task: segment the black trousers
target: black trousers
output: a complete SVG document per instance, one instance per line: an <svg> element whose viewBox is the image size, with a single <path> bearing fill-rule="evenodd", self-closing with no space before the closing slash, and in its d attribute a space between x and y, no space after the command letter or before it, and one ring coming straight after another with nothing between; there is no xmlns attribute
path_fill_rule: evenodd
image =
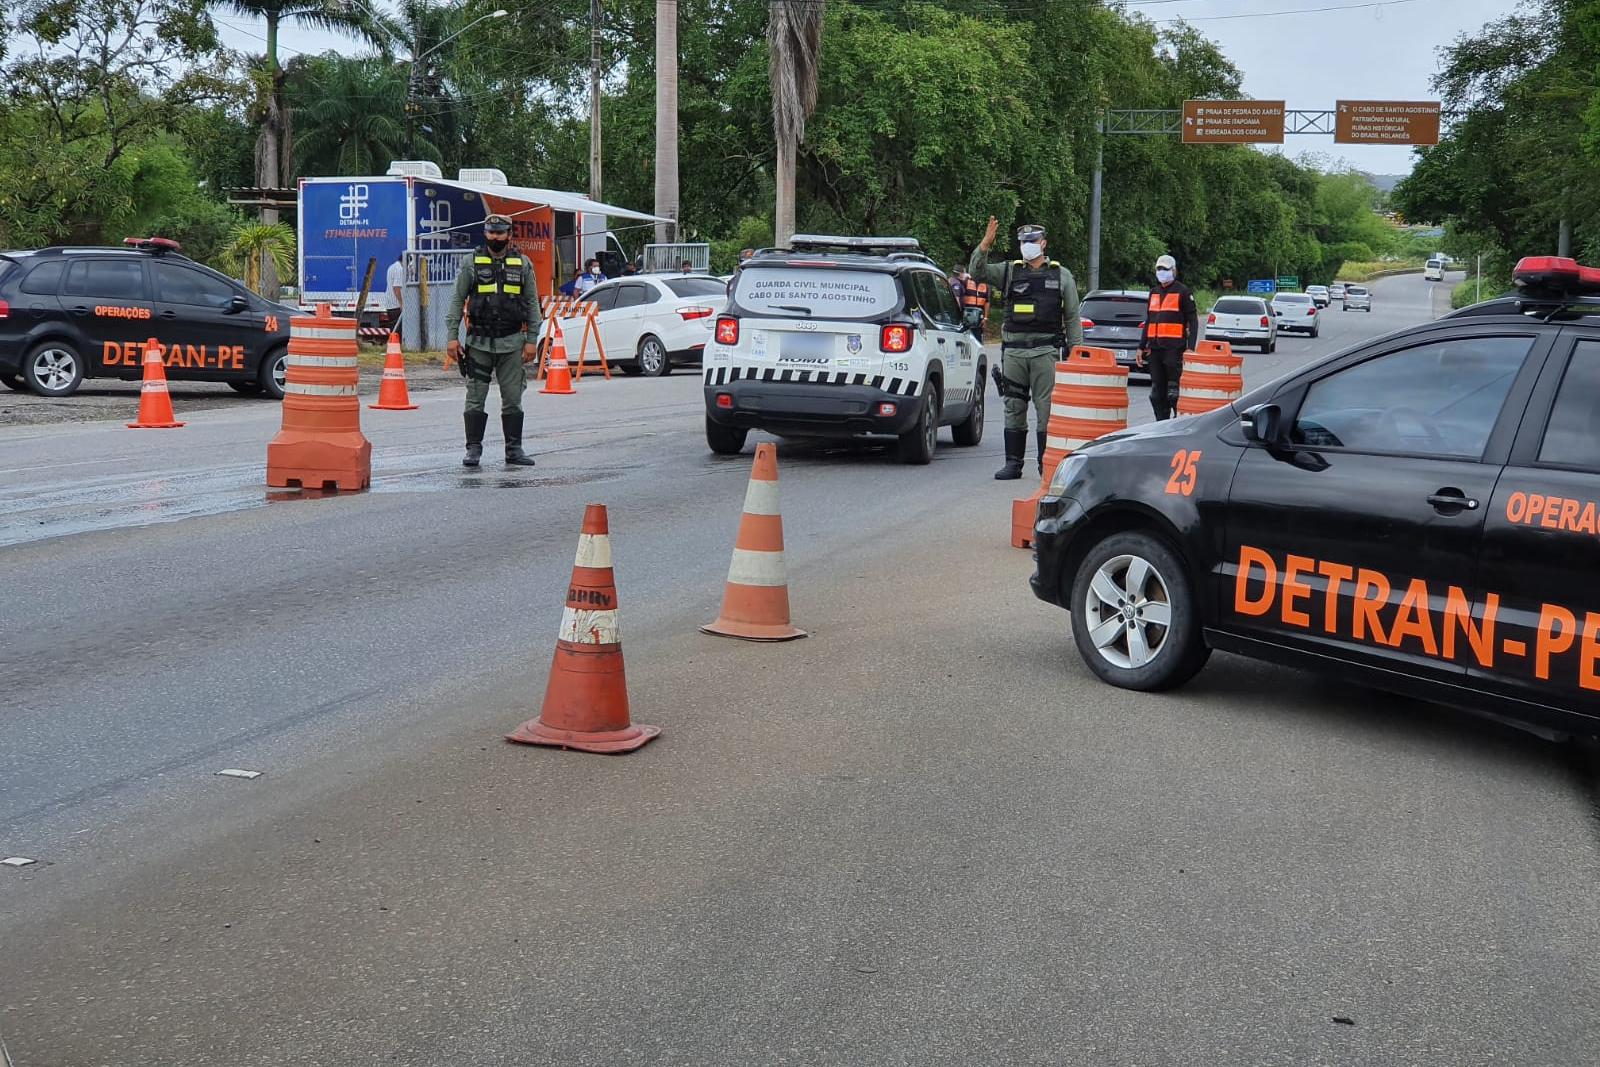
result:
<svg viewBox="0 0 1600 1067"><path fill-rule="evenodd" d="M1171 418L1175 412L1179 393L1184 354L1182 349L1152 349L1147 358L1151 376L1150 401L1157 420L1161 421Z"/></svg>

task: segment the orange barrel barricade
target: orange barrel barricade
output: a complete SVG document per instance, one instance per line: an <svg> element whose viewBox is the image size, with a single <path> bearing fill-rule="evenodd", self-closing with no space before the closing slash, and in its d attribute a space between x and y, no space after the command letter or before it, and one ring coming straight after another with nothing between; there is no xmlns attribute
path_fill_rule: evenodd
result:
<svg viewBox="0 0 1600 1067"><path fill-rule="evenodd" d="M1234 354L1227 342L1201 341L1195 351L1186 353L1180 383L1180 393L1176 410L1179 415L1201 414L1225 406L1240 398L1243 392L1242 357Z"/></svg>
<svg viewBox="0 0 1600 1067"><path fill-rule="evenodd" d="M1065 360L1057 362L1040 487L1029 497L1013 500L1011 542L1014 547L1031 548L1037 503L1043 495L1059 463L1073 451L1101 436L1127 427L1129 370L1118 365L1113 351L1105 348L1074 346Z"/></svg>
<svg viewBox="0 0 1600 1067"><path fill-rule="evenodd" d="M357 326L355 319L334 318L328 304L318 304L315 317L294 317L291 324L281 430L268 447L267 483L270 487L357 490L369 487L371 479L371 445L361 431L360 416Z"/></svg>

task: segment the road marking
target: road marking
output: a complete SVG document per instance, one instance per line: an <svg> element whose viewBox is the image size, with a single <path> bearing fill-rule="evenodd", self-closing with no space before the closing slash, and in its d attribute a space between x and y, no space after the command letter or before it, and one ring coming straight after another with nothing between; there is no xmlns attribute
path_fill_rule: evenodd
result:
<svg viewBox="0 0 1600 1067"><path fill-rule="evenodd" d="M262 771L233 768L227 768L215 772L215 776L223 776L248 780L253 780L263 775Z"/></svg>
<svg viewBox="0 0 1600 1067"><path fill-rule="evenodd" d="M19 856L17 857L9 857L4 859L0 859L0 865L15 867L19 868L28 866L37 863L34 859Z"/></svg>

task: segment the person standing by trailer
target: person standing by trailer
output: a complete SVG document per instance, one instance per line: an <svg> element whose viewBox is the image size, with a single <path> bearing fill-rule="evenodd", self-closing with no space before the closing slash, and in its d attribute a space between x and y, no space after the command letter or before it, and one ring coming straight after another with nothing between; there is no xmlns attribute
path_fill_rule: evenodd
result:
<svg viewBox="0 0 1600 1067"><path fill-rule="evenodd" d="M1184 352L1192 350L1198 339L1199 325L1197 308L1191 291L1176 279L1176 264L1172 255L1162 255L1155 263L1157 286L1151 291L1136 364L1143 368L1148 361L1151 375L1150 400L1157 422L1170 419L1175 411L1179 394Z"/></svg>
<svg viewBox="0 0 1600 1067"><path fill-rule="evenodd" d="M484 221L485 244L475 250L471 263L458 274L451 302L447 352L468 380L464 416L466 446L463 467L479 467L487 423L486 402L491 381L498 381L507 466L533 466L536 462L522 450L524 416L520 399L526 386L526 363L536 357L535 335L540 319L535 303L536 285L532 263L510 246L511 221L506 215L492 214ZM464 352L457 337L464 314L467 322L467 342Z"/></svg>

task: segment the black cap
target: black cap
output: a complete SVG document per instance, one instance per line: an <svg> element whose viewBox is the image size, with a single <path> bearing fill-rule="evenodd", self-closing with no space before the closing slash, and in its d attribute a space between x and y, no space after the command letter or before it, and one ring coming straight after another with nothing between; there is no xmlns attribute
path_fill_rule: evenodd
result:
<svg viewBox="0 0 1600 1067"><path fill-rule="evenodd" d="M489 214L485 220L484 227L486 233L508 233L511 229L511 221L508 216L501 214Z"/></svg>

